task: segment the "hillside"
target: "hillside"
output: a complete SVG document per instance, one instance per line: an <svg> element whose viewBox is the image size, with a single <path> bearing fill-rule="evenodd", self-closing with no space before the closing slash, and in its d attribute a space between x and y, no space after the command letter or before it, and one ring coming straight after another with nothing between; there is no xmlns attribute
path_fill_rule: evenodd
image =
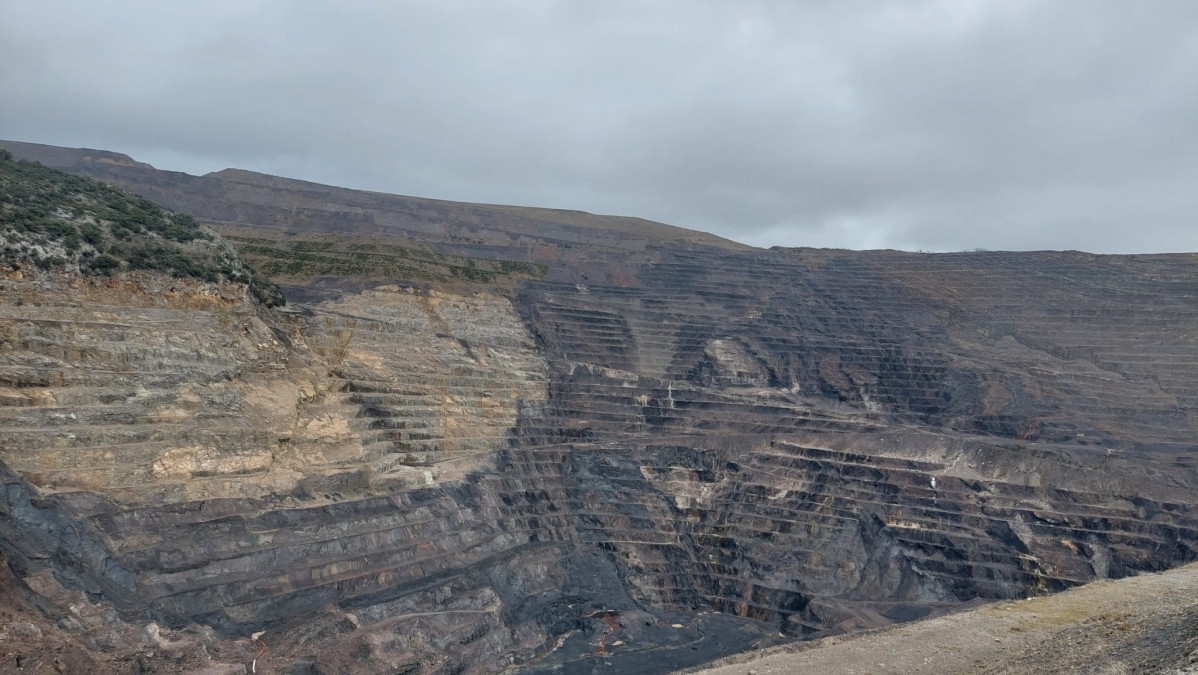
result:
<svg viewBox="0 0 1198 675"><path fill-rule="evenodd" d="M3 248L1 260L11 272L19 272L22 265L44 270L60 270L91 276L109 276L131 271L161 271L182 279L195 279L213 283L222 281L247 284L258 298L272 305L283 301L276 287L240 261L231 247L188 215L173 213L141 197L113 188L101 182L52 169L35 162L15 159L9 152L0 149L0 244Z"/></svg>
<svg viewBox="0 0 1198 675"><path fill-rule="evenodd" d="M777 675L812 672L825 673L1027 675L1057 673L1165 673L1175 675L1198 672L1198 566L1191 565L1167 572L1099 582L1051 596L998 604L858 636L847 636L778 647L770 654L746 654L728 659L727 665L690 672L706 675Z"/></svg>
<svg viewBox="0 0 1198 675"><path fill-rule="evenodd" d="M5 143L17 157L40 157L193 215L280 284L288 305L273 309L227 286L123 262L118 276L71 265L1 279L0 463L9 499L0 503L0 545L15 580L60 623L72 603L96 620L65 625L70 640L134 654L149 621L159 626L147 668L242 667L257 653L247 637L263 630L269 672L660 673L794 640L847 634L951 611L966 603L1044 595L1097 580L1167 569L1198 558L1198 339L1198 255L1099 256L1076 252L930 254L746 248L674 229L624 227L597 216L430 202L232 172L202 178L160 171L111 153Z"/></svg>
<svg viewBox="0 0 1198 675"><path fill-rule="evenodd" d="M85 149L71 149L1 140L0 146L23 158L38 161L50 167L91 176L197 218L224 234L249 226L258 245L269 245L298 236L335 235L340 241L381 234L394 244L431 249L443 254L487 259L498 258L533 263L560 261L638 258L651 259L653 247L709 247L743 251L751 248L710 234L630 217L602 216L577 211L463 203L353 190L232 169L196 176L160 170L117 153Z"/></svg>

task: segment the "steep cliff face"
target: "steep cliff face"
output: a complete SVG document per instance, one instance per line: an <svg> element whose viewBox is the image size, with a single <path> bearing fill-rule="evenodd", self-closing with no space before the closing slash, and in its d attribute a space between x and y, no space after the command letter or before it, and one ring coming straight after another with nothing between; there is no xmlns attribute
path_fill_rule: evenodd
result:
<svg viewBox="0 0 1198 675"><path fill-rule="evenodd" d="M176 664L159 648L160 667L249 656L243 638L265 629L267 666L321 672L662 672L770 641L833 633L917 618L978 598L1013 598L1195 559L1198 483L1194 460L1198 379L1196 256L1093 256L1078 253L946 254L747 249L697 235L581 214L437 203L346 191L234 171L197 179L102 155L10 144L12 149L168 202L222 232L252 261L269 262L290 301L285 309L268 309L237 283L178 280L152 270L105 278L42 270L1 281L0 460L5 466L4 549L18 578L85 590L131 625L157 620L186 657Z"/></svg>
<svg viewBox="0 0 1198 675"><path fill-rule="evenodd" d="M3 284L0 320L5 336L3 459L28 504L10 507L5 537L20 568L33 576L44 569L101 595L128 616L179 628L196 621L235 637L297 619L302 630L314 630L328 612L371 636L375 622L394 627L452 606L456 629L482 637L502 625L498 592L475 570L497 565L511 584L523 565L534 565L527 587L548 584L561 553L528 550L537 533L515 510L504 516L501 490L468 477L483 472L493 474L521 406L545 401L545 364L508 300L488 295L455 296L385 287L290 313L271 312L250 301L242 285L220 289L151 274L100 281L37 273ZM545 638L540 628L453 652L455 657L493 664L495 653L524 641L529 652ZM368 670L426 648L406 643L361 666ZM445 665L442 651L424 660Z"/></svg>
<svg viewBox="0 0 1198 675"><path fill-rule="evenodd" d="M718 609L775 623L799 633L873 625L890 618L918 616L945 603L976 597L1009 597L1187 560L1193 557L1193 417L1189 412L1194 371L1193 259L1187 256L1127 259L1071 254L927 254L807 252L695 255L646 266L633 284L581 286L540 282L526 284L520 301L550 353L551 401L569 435L590 439L594 450L574 452L604 464L619 479L589 485L623 512L603 534L629 567L629 583L646 603L676 602L672 588L696 592ZM626 489L648 508L640 513L623 498ZM670 557L685 574L668 577Z"/></svg>

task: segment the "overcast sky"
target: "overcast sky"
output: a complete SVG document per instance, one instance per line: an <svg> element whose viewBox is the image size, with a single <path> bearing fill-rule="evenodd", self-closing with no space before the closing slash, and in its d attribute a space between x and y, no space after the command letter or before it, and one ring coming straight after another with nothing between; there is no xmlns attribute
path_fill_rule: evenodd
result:
<svg viewBox="0 0 1198 675"><path fill-rule="evenodd" d="M297 0L136 1L0 0L0 138L121 151L161 168L203 173L231 166L350 187L457 200L561 207L650 218L759 245L924 249L1079 249L1100 252L1198 251L1198 2L1191 0L970 0L858 2L850 0L430 0L320 3Z"/></svg>

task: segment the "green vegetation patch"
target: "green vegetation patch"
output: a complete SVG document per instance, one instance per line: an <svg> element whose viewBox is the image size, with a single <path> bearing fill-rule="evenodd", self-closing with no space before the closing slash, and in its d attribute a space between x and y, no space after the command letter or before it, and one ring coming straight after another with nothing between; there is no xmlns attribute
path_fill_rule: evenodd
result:
<svg viewBox="0 0 1198 675"><path fill-rule="evenodd" d="M13 267L29 264L44 270L61 268L87 275L113 275L124 271L143 270L163 272L180 278L216 282L223 280L247 284L255 297L269 306L284 304L278 288L241 261L232 247L220 237L199 225L191 216L172 212L144 199L89 178L58 171L35 162L16 160L9 152L0 150L0 262Z"/></svg>
<svg viewBox="0 0 1198 675"><path fill-rule="evenodd" d="M343 237L287 240L230 234L226 236L242 257L265 275L275 279L315 278L321 276L361 276L380 279L422 280L440 282L458 281L485 284L522 277L543 277L548 273L545 265L520 261L487 259L448 255L414 245L408 246Z"/></svg>

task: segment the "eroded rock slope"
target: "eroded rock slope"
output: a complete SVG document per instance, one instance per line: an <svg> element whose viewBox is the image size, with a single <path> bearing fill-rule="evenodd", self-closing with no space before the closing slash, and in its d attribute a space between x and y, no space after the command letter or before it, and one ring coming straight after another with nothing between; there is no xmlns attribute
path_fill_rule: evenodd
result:
<svg viewBox="0 0 1198 675"><path fill-rule="evenodd" d="M917 618L973 600L1023 597L1195 559L1198 352L1196 256L1095 256L1079 253L922 254L752 249L598 217L472 205L425 204L236 172L198 178L161 172L111 154L10 144L11 149L161 199L224 233L250 260L270 260L290 302L285 309L268 309L237 284L176 280L153 271L102 278L43 272L9 276L0 289L4 386L0 456L6 468L5 547L17 576L84 588L131 623L157 621L185 642L202 625L230 644L264 629L269 667L324 672L662 672L777 640L830 634Z"/></svg>

